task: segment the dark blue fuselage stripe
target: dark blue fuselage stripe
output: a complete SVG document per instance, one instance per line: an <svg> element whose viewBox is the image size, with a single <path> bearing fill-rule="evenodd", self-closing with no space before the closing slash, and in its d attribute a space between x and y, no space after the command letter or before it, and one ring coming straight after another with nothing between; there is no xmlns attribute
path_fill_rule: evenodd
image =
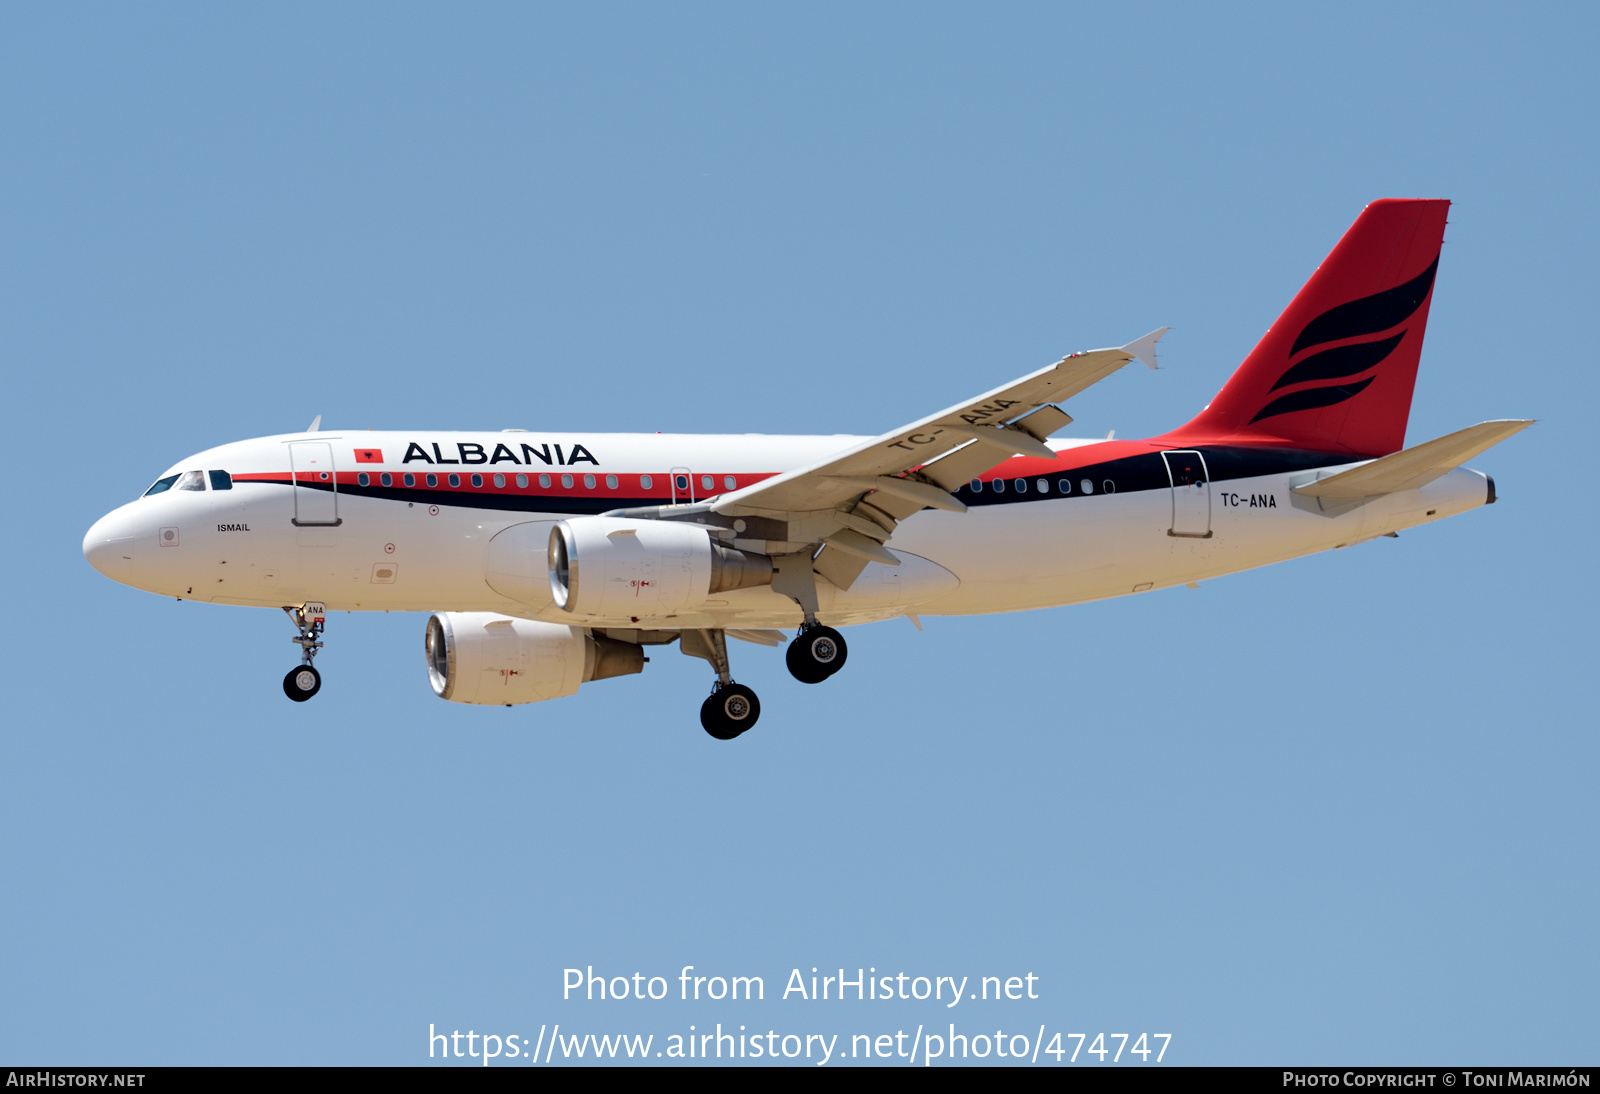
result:
<svg viewBox="0 0 1600 1094"><path fill-rule="evenodd" d="M1094 495L1170 489L1171 485L1164 459L1158 451L1058 471L1040 472L1018 477L1028 485L1025 494L1015 490L1016 478L1006 477L1004 493L993 490L993 483L998 476L983 476L984 490L975 492L969 483L954 492L968 507L1045 500L1059 500L1091 496L1082 490L1082 480L1090 480ZM1362 456L1292 449L1265 449L1245 447L1202 447L1179 450L1201 452L1211 482L1217 482L1282 474L1359 461ZM1049 492L1038 492L1037 481L1046 481ZM1066 483L1070 489L1062 492L1060 484Z"/></svg>

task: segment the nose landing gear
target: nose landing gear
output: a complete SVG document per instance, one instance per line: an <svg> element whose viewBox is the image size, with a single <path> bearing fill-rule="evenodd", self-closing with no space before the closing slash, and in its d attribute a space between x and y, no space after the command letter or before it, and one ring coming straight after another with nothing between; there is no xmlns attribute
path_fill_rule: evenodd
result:
<svg viewBox="0 0 1600 1094"><path fill-rule="evenodd" d="M323 645L319 638L325 627L325 607L321 603L309 602L302 607L283 607L300 633L292 641L302 649L302 664L288 672L283 681L283 689L287 697L296 702L304 702L317 694L321 686L321 676L312 664L315 654Z"/></svg>

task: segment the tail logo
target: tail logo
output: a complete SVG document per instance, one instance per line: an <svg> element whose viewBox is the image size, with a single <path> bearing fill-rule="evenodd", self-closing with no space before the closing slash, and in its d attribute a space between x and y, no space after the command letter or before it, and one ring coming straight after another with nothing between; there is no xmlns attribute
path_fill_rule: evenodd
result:
<svg viewBox="0 0 1600 1094"><path fill-rule="evenodd" d="M1314 381L1341 380L1346 382L1299 390L1273 400L1251 419L1252 423L1285 413L1335 405L1354 397L1372 383L1373 376L1352 383L1349 379L1378 365L1400 345L1408 331L1402 330L1391 337L1334 347L1305 357L1290 366L1268 390ZM1387 331L1409 319L1420 307L1432 287L1438 264L1438 256L1419 276L1394 288L1333 307L1310 321L1296 339L1290 352L1291 358L1306 348Z"/></svg>

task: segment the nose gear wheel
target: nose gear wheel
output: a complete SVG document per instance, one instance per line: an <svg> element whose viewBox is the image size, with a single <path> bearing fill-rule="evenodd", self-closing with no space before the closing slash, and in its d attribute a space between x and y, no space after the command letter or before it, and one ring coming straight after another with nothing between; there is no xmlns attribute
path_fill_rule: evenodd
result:
<svg viewBox="0 0 1600 1094"><path fill-rule="evenodd" d="M290 670L283 680L283 689L289 699L299 702L303 702L311 698L320 690L321 684L320 673L311 665L303 665Z"/></svg>

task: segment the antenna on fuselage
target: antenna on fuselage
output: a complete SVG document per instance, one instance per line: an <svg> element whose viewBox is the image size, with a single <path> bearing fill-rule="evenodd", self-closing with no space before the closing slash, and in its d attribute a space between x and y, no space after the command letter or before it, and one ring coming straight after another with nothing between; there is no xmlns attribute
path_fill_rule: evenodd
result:
<svg viewBox="0 0 1600 1094"><path fill-rule="evenodd" d="M312 421L305 431L308 433L313 433L319 431L321 419L322 415L318 414Z"/></svg>

